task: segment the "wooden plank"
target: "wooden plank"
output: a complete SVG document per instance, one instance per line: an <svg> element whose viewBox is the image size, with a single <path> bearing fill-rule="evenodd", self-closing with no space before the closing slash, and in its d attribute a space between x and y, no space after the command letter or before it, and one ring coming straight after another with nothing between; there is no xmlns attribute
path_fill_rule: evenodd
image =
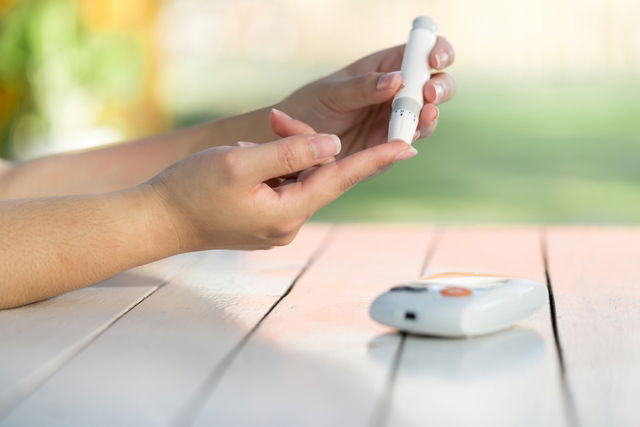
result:
<svg viewBox="0 0 640 427"><path fill-rule="evenodd" d="M46 380L135 305L154 291L186 262L186 257L174 257L170 259L140 267L94 285L43 301L18 308L0 311L0 418L28 394Z"/></svg>
<svg viewBox="0 0 640 427"><path fill-rule="evenodd" d="M292 245L270 251L243 252L229 251L214 251L201 253L197 264L173 278L170 282L140 304L15 409L6 420L11 424L77 426L109 426L120 425L153 426L169 424L206 377L260 320L303 269L328 233L326 225L305 227Z"/></svg>
<svg viewBox="0 0 640 427"><path fill-rule="evenodd" d="M559 335L565 363L568 382L574 400L579 422L584 426L623 426L640 425L640 413L637 408L640 389L640 230L625 228L592 228L556 229L549 230L547 237L547 247L550 278L554 292Z"/></svg>
<svg viewBox="0 0 640 427"><path fill-rule="evenodd" d="M339 231L328 248L301 278L291 292L265 320L233 361L219 381L210 383L211 390L203 390L204 407L196 415L195 425L248 426L364 426L369 422L385 384L399 342L398 335L387 335L388 329L372 321L368 315L369 304L379 293L395 283L417 277L423 263L431 233L429 229L410 227L350 226Z"/></svg>
<svg viewBox="0 0 640 427"><path fill-rule="evenodd" d="M543 426L565 425L561 380L548 305L542 310L512 329L483 337L467 339L442 339L408 336L403 348L392 394L388 419L388 426L510 426L519 425ZM427 274L450 271L498 273L533 279L545 284L545 273L539 231L531 229L506 228L480 229L449 229L442 234L432 258L427 265Z"/></svg>

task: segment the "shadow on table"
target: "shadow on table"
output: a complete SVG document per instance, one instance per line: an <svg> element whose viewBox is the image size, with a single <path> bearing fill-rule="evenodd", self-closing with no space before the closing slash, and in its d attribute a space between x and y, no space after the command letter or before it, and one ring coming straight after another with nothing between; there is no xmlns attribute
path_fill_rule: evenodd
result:
<svg viewBox="0 0 640 427"><path fill-rule="evenodd" d="M446 339L408 335L402 347L396 374L393 378L393 391L380 410L388 420L387 425L417 426L422 425L449 426L505 426L522 425L524 419L530 425L563 425L563 420L555 352L546 345L542 337L533 330L517 327L493 334L467 339ZM387 363L384 356L377 354L387 340L393 341L394 334L383 334L370 341L368 355L373 360L378 360L381 365Z"/></svg>
<svg viewBox="0 0 640 427"><path fill-rule="evenodd" d="M407 335L401 362L402 371L408 375L437 378L452 381L466 381L499 375L509 375L521 372L540 362L544 354L544 341L535 331L517 327L489 335L465 339L450 339L413 335ZM368 355L374 360L380 358L378 350L390 339L397 340L397 333L389 333L378 336L369 343ZM387 363L386 358L382 358L381 363Z"/></svg>

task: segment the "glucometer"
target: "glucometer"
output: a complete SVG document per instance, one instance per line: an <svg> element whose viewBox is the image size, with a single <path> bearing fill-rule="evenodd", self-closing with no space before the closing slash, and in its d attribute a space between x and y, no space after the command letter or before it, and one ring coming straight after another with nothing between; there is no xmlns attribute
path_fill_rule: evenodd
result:
<svg viewBox="0 0 640 427"><path fill-rule="evenodd" d="M532 280L490 274L442 273L399 285L392 288L375 299L370 308L370 316L380 323L407 332L419 334L446 337L466 337L491 333L504 329L529 316L542 306L547 299L547 291L545 286Z"/></svg>
<svg viewBox="0 0 640 427"><path fill-rule="evenodd" d="M403 88L398 91L392 103L392 111L389 122L388 141L399 140L411 144L418 125L420 113L423 106L423 86L430 77L430 69L428 65L428 57L436 42L437 26L433 19L427 16L421 16L414 19L408 41L406 45L401 67L401 73L403 80Z"/></svg>

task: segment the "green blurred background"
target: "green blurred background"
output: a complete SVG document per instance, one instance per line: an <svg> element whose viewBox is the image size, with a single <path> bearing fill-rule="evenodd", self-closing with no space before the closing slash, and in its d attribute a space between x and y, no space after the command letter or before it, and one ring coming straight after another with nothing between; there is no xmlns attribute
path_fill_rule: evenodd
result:
<svg viewBox="0 0 640 427"><path fill-rule="evenodd" d="M629 0L541 0L534 2L451 0L432 1L334 0L227 0L135 0L0 0L0 152L3 157L22 159L128 139L272 104L300 86L371 52L405 41L413 16L431 14L456 48L457 60L450 72L458 79L458 95L442 108L437 134L416 144L420 155L363 184L317 214L315 219L335 221L393 221L470 222L637 223L640 219L640 80L640 30L637 24L640 2Z"/></svg>

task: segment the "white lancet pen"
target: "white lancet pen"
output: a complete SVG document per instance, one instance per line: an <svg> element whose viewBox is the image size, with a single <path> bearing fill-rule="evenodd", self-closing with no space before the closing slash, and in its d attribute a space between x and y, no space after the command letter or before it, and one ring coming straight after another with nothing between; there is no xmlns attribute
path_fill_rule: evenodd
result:
<svg viewBox="0 0 640 427"><path fill-rule="evenodd" d="M405 49L401 69L401 73L403 80L403 87L396 95L392 103L392 111L389 124L388 141L399 140L411 144L418 125L420 113L423 106L423 86L430 77L430 69L428 63L428 57L436 42L437 26L433 19L427 16L421 16L414 19L412 28Z"/></svg>

